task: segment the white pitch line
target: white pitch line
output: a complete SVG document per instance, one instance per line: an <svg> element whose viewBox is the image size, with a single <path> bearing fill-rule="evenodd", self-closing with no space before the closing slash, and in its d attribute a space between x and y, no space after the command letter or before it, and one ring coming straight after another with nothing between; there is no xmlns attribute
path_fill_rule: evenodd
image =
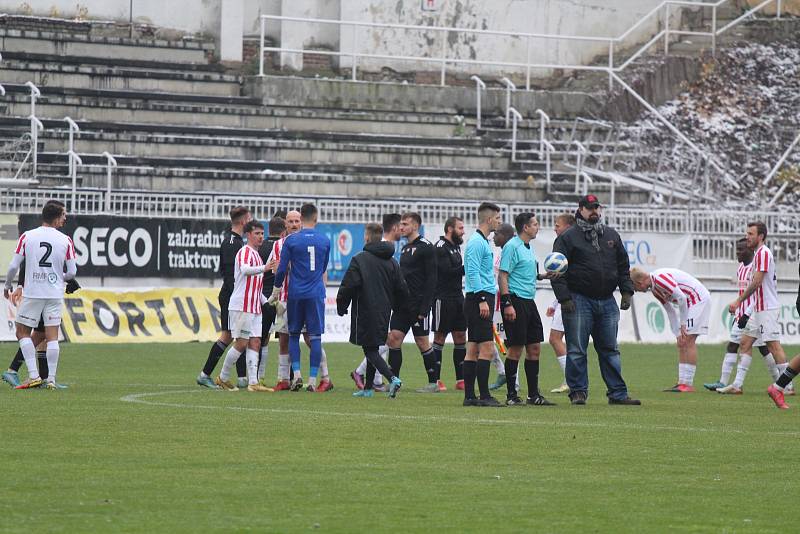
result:
<svg viewBox="0 0 800 534"><path fill-rule="evenodd" d="M499 425L514 425L548 427L587 428L618 429L645 431L668 431L710 433L727 433L745 435L752 434L761 436L768 435L790 437L800 437L800 432L782 431L762 431L735 429L725 429L655 425L650 426L633 424L549 421L540 421L528 419L513 420L439 416L433 415L410 415L363 412L314 411L286 408L255 408L236 406L225 406L203 405L163 402L147 400L145 398L167 395L190 393L205 393L199 390L184 390L137 393L120 397L120 401L151 406L190 409L213 410L224 410L281 414L300 414L314 416L384 419L391 419L408 421L457 423Z"/></svg>

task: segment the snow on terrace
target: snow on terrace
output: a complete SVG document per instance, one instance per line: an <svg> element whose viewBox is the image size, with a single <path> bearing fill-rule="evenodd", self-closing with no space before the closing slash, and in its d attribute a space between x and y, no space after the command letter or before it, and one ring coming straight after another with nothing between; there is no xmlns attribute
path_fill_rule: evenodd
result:
<svg viewBox="0 0 800 534"><path fill-rule="evenodd" d="M737 190L731 186L717 192L730 204L764 208L784 181L789 180L790 184L776 206L796 206L800 196L800 147L796 148L775 179L765 187L760 184L800 131L800 35L796 39L765 45L747 43L719 51L717 60L706 63L701 78L676 99L661 106L659 110L669 121L707 153L715 156L729 174L741 187ZM654 150L669 145L675 146L675 141L651 114L646 114L637 124L658 126L643 136L641 140ZM685 176L686 170L697 158L685 145L672 151L667 165Z"/></svg>

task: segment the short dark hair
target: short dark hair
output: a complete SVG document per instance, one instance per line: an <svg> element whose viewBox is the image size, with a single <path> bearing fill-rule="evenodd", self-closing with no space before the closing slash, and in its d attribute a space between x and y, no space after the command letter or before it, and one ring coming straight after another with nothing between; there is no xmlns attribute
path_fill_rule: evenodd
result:
<svg viewBox="0 0 800 534"><path fill-rule="evenodd" d="M300 209L301 219L305 221L310 221L314 219L317 215L318 211L315 205L311 203L304 203Z"/></svg>
<svg viewBox="0 0 800 534"><path fill-rule="evenodd" d="M569 226L572 226L576 224L576 219L574 214L570 213L563 213L556 216L554 220L559 221Z"/></svg>
<svg viewBox="0 0 800 534"><path fill-rule="evenodd" d="M65 203L55 200L50 200L43 206L41 217L42 221L48 224L52 223L60 217L61 217L65 210Z"/></svg>
<svg viewBox="0 0 800 534"><path fill-rule="evenodd" d="M454 229L456 225L457 222L464 222L462 221L464 220L459 217L455 216L451 216L445 221L444 226L444 233L447 234L448 230L452 228Z"/></svg>
<svg viewBox="0 0 800 534"><path fill-rule="evenodd" d="M243 217L250 212L249 208L242 206L237 206L230 209L229 213L231 222L234 224L240 222Z"/></svg>
<svg viewBox="0 0 800 534"><path fill-rule="evenodd" d="M280 217L274 217L268 222L268 227L269 235L274 236L280 235L286 228L286 224L284 219Z"/></svg>
<svg viewBox="0 0 800 534"><path fill-rule="evenodd" d="M382 219L382 224L383 232L386 233L390 231L394 227L400 223L401 219L401 215L397 213L390 213L384 215Z"/></svg>
<svg viewBox="0 0 800 534"><path fill-rule="evenodd" d="M421 226L422 224L422 220L420 215L416 212L406 212L401 215L401 220L410 219L411 219Z"/></svg>
<svg viewBox="0 0 800 534"><path fill-rule="evenodd" d="M497 230L495 230L495 234L499 234L511 238L514 234L514 227L506 223L504 223L499 226Z"/></svg>
<svg viewBox="0 0 800 534"><path fill-rule="evenodd" d="M525 226L529 223L531 219L535 217L535 214L531 212L523 212L515 216L514 222L514 226L518 234L522 232Z"/></svg>
<svg viewBox="0 0 800 534"><path fill-rule="evenodd" d="M285 220L288 212L286 209L278 209L273 216L275 218L280 218Z"/></svg>
<svg viewBox="0 0 800 534"><path fill-rule="evenodd" d="M382 238L383 230L383 225L376 223L368 223L365 227L365 235L367 243L380 242Z"/></svg>
<svg viewBox="0 0 800 534"><path fill-rule="evenodd" d="M478 210L478 215L479 223L484 222L487 217L489 212L499 213L501 211L499 206L493 203L488 202L484 202L479 205Z"/></svg>
<svg viewBox="0 0 800 534"><path fill-rule="evenodd" d="M752 227L756 227L758 235L762 235L765 241L767 237L767 229L766 224L762 221L754 221L748 223L747 226L748 228Z"/></svg>
<svg viewBox="0 0 800 534"><path fill-rule="evenodd" d="M263 224L259 221L255 219L254 219L245 224L243 231L245 233L249 233L253 231L254 229L258 228L262 230L263 232L264 228Z"/></svg>

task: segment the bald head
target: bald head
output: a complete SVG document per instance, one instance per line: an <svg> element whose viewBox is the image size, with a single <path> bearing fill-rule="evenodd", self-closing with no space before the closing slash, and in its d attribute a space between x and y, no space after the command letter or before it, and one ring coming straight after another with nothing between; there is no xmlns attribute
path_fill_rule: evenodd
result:
<svg viewBox="0 0 800 534"><path fill-rule="evenodd" d="M296 210L292 210L287 213L285 221L286 221L286 229L288 234L292 234L297 232L301 229L302 225L301 216L300 212Z"/></svg>

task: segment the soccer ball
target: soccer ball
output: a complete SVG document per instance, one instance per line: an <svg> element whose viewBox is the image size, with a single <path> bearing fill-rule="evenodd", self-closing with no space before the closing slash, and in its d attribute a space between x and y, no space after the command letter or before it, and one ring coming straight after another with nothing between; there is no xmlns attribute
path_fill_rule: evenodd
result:
<svg viewBox="0 0 800 534"><path fill-rule="evenodd" d="M565 273L568 268L568 260L562 253L556 252L552 252L545 257L544 266L545 270L549 273Z"/></svg>

